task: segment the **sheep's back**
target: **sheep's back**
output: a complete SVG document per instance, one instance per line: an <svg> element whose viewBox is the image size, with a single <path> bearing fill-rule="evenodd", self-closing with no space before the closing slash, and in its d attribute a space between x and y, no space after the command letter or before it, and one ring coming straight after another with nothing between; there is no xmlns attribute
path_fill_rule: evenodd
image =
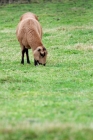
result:
<svg viewBox="0 0 93 140"><path fill-rule="evenodd" d="M38 18L34 13L28 12L24 14L23 14L20 19L20 21L28 18L32 18L38 20Z"/></svg>
<svg viewBox="0 0 93 140"><path fill-rule="evenodd" d="M20 22L17 29L17 37L20 43L26 46L31 46L29 47L36 46L37 48L38 44L41 45L41 41L40 43L42 36L42 29L39 22L37 20L33 19L29 18L31 19L28 18L27 19L20 21Z"/></svg>

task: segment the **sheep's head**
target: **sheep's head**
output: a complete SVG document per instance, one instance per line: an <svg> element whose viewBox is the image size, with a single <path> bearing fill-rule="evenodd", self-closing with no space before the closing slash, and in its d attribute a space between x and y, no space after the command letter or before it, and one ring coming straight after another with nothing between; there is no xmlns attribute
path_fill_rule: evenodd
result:
<svg viewBox="0 0 93 140"><path fill-rule="evenodd" d="M45 66L46 65L47 51L45 47L40 47L42 46L38 47L37 47L36 51L35 49L33 53L34 55L34 63L35 65L39 65L40 64Z"/></svg>

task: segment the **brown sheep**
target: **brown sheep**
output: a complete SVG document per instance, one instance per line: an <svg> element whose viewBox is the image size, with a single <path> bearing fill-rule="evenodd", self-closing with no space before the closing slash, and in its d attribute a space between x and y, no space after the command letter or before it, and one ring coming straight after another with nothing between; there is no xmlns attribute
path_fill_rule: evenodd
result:
<svg viewBox="0 0 93 140"><path fill-rule="evenodd" d="M23 14L20 19L20 21L17 27L16 31L16 35L21 47L22 53L22 58L21 63L24 64L24 55L26 52L27 62L28 63L30 63L29 59L28 50L28 49L32 49L33 54L34 58L34 64L35 66L39 64L41 64L45 66L46 62L47 52L46 48L43 46L42 39L42 28L40 24L36 15L32 13L28 12L28 13Z"/></svg>

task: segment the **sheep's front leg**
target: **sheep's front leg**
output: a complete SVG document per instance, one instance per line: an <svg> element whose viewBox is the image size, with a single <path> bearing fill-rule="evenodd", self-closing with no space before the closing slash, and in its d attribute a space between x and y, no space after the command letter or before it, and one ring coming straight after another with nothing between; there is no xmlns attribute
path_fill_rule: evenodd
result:
<svg viewBox="0 0 93 140"><path fill-rule="evenodd" d="M29 58L28 49L25 48L27 60L27 63L30 64L30 62Z"/></svg>
<svg viewBox="0 0 93 140"><path fill-rule="evenodd" d="M24 64L24 59L25 47L22 51L22 55L21 64Z"/></svg>

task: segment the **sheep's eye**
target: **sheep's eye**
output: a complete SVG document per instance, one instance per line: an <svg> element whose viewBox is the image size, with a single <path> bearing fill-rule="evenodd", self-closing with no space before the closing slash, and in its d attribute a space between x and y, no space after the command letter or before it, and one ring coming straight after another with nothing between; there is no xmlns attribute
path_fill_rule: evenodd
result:
<svg viewBox="0 0 93 140"><path fill-rule="evenodd" d="M38 49L39 53L41 50L42 49Z"/></svg>

